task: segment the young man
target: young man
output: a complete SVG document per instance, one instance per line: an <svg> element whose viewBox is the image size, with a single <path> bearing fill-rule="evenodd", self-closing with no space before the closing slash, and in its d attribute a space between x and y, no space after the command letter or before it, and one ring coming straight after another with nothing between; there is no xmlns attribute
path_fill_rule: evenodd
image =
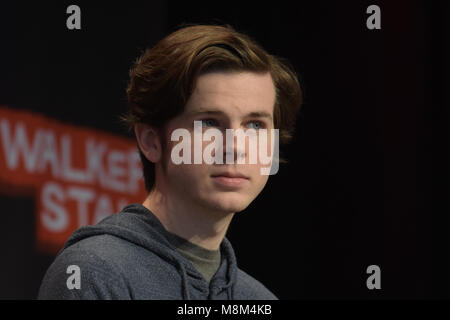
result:
<svg viewBox="0 0 450 320"><path fill-rule="evenodd" d="M277 58L268 54L251 39L227 26L196 25L182 28L169 35L139 58L130 73L130 81L127 91L130 110L122 119L135 134L143 166L145 186L149 196L142 202L128 205L122 211L107 218L93 226L82 227L73 233L45 275L39 294L39 299L276 299L275 295L262 284L239 268L231 245L225 236L233 216L247 207L263 189L269 176L261 173L264 166L260 161L251 164L249 143L237 143L234 135L231 149L226 144L226 130L253 129L257 136L265 134L274 128L279 130L279 143L286 143L293 133L296 115L301 105L301 90L294 72ZM214 139L217 148L211 154L217 161L212 163L196 162L194 154L199 152L199 144L174 138L176 131L194 136L212 129L224 134L224 142ZM69 266L77 266L81 276L78 288L67 284ZM211 142L201 140L200 152L205 152ZM181 141L189 147L173 152ZM193 160L180 163L173 158L178 156ZM269 149L276 143L271 135L268 139Z"/></svg>

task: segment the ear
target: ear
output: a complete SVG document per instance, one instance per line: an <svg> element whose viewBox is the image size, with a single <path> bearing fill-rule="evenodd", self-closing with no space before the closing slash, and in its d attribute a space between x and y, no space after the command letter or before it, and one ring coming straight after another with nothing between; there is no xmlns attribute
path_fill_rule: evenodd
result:
<svg viewBox="0 0 450 320"><path fill-rule="evenodd" d="M162 156L162 149L159 135L157 130L151 126L141 123L137 123L134 127L135 134L137 141L139 147L141 151L150 162L156 163L160 161Z"/></svg>

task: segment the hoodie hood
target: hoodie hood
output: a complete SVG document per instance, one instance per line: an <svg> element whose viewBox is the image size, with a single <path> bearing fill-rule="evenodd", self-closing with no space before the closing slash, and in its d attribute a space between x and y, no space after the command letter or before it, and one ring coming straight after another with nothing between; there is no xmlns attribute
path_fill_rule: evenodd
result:
<svg viewBox="0 0 450 320"><path fill-rule="evenodd" d="M211 287L210 294L210 298L214 299L219 292L226 290L228 298L233 300L238 268L234 251L229 241L225 236L222 242L220 248L222 256L222 260L218 270L211 280L209 284L195 268L192 263L179 253L175 247L169 242L166 229L158 219L149 209L138 203L134 203L126 206L118 213L104 219L96 225L83 227L75 231L70 237L61 251L86 238L94 236L108 234L122 239L144 248L157 255L168 263L176 267L181 277L182 281L181 286L183 299L191 300L190 286L202 290L207 290Z"/></svg>

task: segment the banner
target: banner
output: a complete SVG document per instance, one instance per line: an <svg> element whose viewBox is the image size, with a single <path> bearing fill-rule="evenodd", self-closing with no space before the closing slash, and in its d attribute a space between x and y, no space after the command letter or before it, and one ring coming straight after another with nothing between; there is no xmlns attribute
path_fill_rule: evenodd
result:
<svg viewBox="0 0 450 320"><path fill-rule="evenodd" d="M135 140L93 129L63 123L36 113L24 110L16 110L0 105L0 193L12 195L28 195L35 198L36 246L38 251L54 255L63 245L72 232L81 226L93 224L114 213L119 212L126 204L138 202L142 203L146 195L142 173L142 168ZM2 214L15 214L3 212Z"/></svg>

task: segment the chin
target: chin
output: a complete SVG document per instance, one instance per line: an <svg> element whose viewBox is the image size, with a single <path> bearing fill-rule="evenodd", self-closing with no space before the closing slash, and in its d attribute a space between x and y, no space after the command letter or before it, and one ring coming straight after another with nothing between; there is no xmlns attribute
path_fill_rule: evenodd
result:
<svg viewBox="0 0 450 320"><path fill-rule="evenodd" d="M243 211L251 203L251 199L248 199L248 196L241 195L237 194L219 194L214 197L209 198L210 205L216 209L222 211L226 213L233 213Z"/></svg>

